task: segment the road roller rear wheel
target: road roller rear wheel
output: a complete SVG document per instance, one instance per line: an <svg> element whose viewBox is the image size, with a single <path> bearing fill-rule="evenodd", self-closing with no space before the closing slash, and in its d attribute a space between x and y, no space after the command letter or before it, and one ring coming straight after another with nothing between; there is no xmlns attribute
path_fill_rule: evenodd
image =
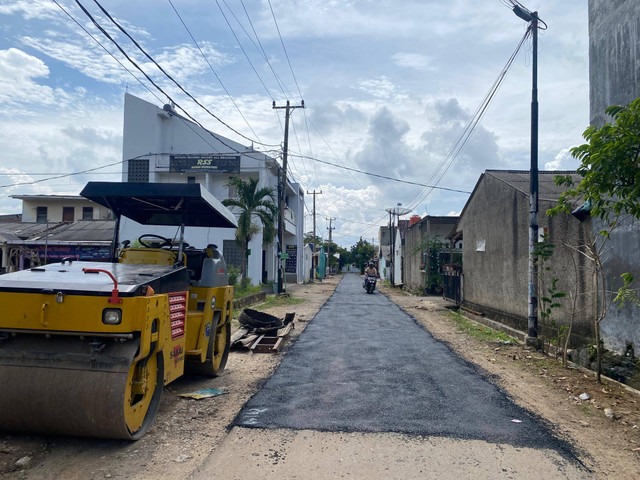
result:
<svg viewBox="0 0 640 480"><path fill-rule="evenodd" d="M212 375L217 376L223 372L226 366L230 348L230 339L231 335L230 322L226 322L216 328L216 334L209 349L212 359Z"/></svg>
<svg viewBox="0 0 640 480"><path fill-rule="evenodd" d="M144 434L152 422L158 409L163 387L163 363L160 355L153 352L146 358L132 364L128 374L123 407L126 426L131 435L131 439L138 439Z"/></svg>
<svg viewBox="0 0 640 480"><path fill-rule="evenodd" d="M225 322L221 324L221 315L219 311L214 313L211 331L208 343L206 358L204 362L190 361L185 365L189 374L215 377L221 375L226 365L230 348L230 322Z"/></svg>

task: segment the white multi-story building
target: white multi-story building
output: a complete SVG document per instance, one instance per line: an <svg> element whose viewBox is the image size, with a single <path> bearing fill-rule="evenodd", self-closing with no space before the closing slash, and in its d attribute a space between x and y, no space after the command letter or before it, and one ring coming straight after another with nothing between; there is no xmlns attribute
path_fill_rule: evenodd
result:
<svg viewBox="0 0 640 480"><path fill-rule="evenodd" d="M231 178L238 177L246 181L251 177L258 178L258 188L267 187L273 188L275 202L277 203L278 174L281 168L275 159L248 147L206 130L177 113L168 104L161 108L134 96L125 94L123 145L123 182L200 183L219 200L235 197L235 193L228 183ZM304 278L303 263L304 192L301 185L287 181L285 194L286 202L283 247L289 257L286 261L286 282L302 282ZM277 280L277 239L270 244L264 244L261 225L260 230L249 243L248 274L253 284L273 282ZM239 267L241 260L241 248L235 243L235 231L227 229L186 228L185 238L188 243L197 247L203 247L212 243L218 245L228 263ZM153 233L173 238L177 232L166 227L155 227L143 226L132 221L123 219L119 238L132 240L144 233Z"/></svg>

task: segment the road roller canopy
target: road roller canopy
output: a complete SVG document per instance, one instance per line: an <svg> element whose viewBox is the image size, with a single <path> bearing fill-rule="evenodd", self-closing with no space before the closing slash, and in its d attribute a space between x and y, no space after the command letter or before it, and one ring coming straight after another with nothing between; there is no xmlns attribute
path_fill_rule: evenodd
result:
<svg viewBox="0 0 640 480"><path fill-rule="evenodd" d="M169 183L100 182L89 182L82 191L80 195L94 202L111 209L117 217L124 216L144 225L184 226L231 228L237 228L237 222L234 215L217 199L199 184Z"/></svg>

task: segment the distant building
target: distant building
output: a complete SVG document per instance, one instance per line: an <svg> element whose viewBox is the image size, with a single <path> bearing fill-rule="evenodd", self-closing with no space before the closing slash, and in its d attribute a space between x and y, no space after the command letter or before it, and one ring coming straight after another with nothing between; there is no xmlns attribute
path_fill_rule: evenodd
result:
<svg viewBox="0 0 640 480"><path fill-rule="evenodd" d="M431 278L432 269L430 263L430 241L438 241L448 245L442 252L443 258L443 263L450 263L449 255L450 251L447 238L458 220L458 216L432 216L428 215L408 227L405 237L405 248L403 261L404 283L406 287L422 291L434 284L435 279Z"/></svg>
<svg viewBox="0 0 640 480"><path fill-rule="evenodd" d="M21 221L28 223L49 223L72 222L79 220L105 220L110 219L110 210L80 196L66 195L11 195L11 198L22 200L22 210Z"/></svg>
<svg viewBox="0 0 640 480"><path fill-rule="evenodd" d="M252 177L259 179L258 188L267 187L273 188L277 204L278 178L281 168L275 159L246 146L204 129L179 114L167 104L162 108L126 93L124 111L123 156L123 182L200 183L218 199L234 198L236 191L228 184L231 178L238 177L245 181ZM303 244L304 210L304 191L299 184L286 181L285 230L283 234L283 253L288 254L285 270L287 282L303 282L305 277ZM277 242L264 243L261 228L249 244L248 274L253 284L274 282L277 278ZM241 249L235 241L234 231L229 229L202 229L186 228L185 240L196 247L203 247L210 243L218 244L228 264L237 266L241 264ZM130 220L122 223L121 239L133 239L144 233L154 233L169 237L175 236L175 228L142 226Z"/></svg>
<svg viewBox="0 0 640 480"><path fill-rule="evenodd" d="M111 211L80 196L64 195L13 195L11 197L22 201L22 214L4 216L0 221L0 250L1 254L0 271L4 273L43 264L59 261L64 258L105 259L109 257L109 247L113 236L114 222L111 218Z"/></svg>
<svg viewBox="0 0 640 480"><path fill-rule="evenodd" d="M380 275L382 279L390 280L393 286L401 286L404 284L403 263L405 236L410 224L410 220L397 220L397 225L387 226L380 226L378 235L379 246L379 265Z"/></svg>

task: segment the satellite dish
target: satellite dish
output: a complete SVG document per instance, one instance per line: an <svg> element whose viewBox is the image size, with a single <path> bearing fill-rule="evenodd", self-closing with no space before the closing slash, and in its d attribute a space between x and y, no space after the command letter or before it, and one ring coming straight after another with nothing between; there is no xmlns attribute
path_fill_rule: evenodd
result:
<svg viewBox="0 0 640 480"><path fill-rule="evenodd" d="M385 210L386 212L394 215L401 216L410 213L412 210L408 208L404 207L398 206L399 207L389 208Z"/></svg>

